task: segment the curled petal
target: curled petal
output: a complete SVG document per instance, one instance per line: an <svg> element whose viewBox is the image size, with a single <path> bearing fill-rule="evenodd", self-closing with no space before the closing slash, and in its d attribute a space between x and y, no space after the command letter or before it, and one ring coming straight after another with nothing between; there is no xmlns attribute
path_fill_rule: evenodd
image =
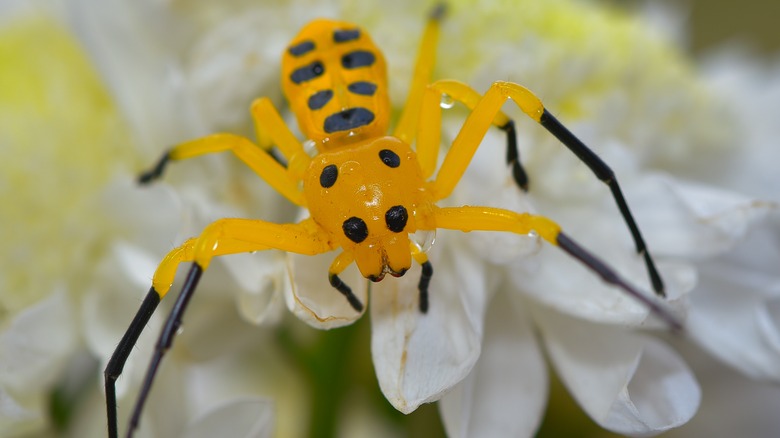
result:
<svg viewBox="0 0 780 438"><path fill-rule="evenodd" d="M701 397L701 391L691 371L678 355L664 344L648 336L616 330L607 326L580 321L557 314L546 309L534 308L534 315L542 330L547 350L555 368L564 383L583 409L600 425L617 433L634 436L653 435L681 425L690 420L697 410Z"/></svg>
<svg viewBox="0 0 780 438"><path fill-rule="evenodd" d="M316 328L327 329L348 325L360 318L368 305L368 295L367 280L361 276L354 263L339 276L350 288L363 305L363 312L358 312L351 306L346 298L328 283L328 269L334 258L334 253L328 253L315 256L308 256L293 254L288 254L288 269L290 277L291 288L286 295L286 302L289 309L302 320Z"/></svg>
<svg viewBox="0 0 780 438"><path fill-rule="evenodd" d="M704 257L718 254L730 248L741 239L755 222L765 217L775 207L770 203L758 201L735 193L680 180L664 175L649 175L631 187L627 194L632 201L632 206L648 241L656 254L663 254L678 257Z"/></svg>
<svg viewBox="0 0 780 438"><path fill-rule="evenodd" d="M470 372L480 353L486 295L482 265L464 252L455 254L451 245L445 255L441 245L435 247L431 259L434 269L434 275L429 288L429 311L423 315L419 310L417 285L422 270L416 265L401 279L387 278L373 288L371 311L372 335L372 355L381 390L390 403L400 411L406 413L414 411L420 404L437 400Z"/></svg>
<svg viewBox="0 0 780 438"><path fill-rule="evenodd" d="M780 321L780 299L763 297L740 284L738 279L721 272L725 277L721 275L713 276L712 281L721 281L715 287L711 287L710 279L701 285L702 293L708 295L694 301L688 325L689 332L699 344L728 364L755 378L780 380Z"/></svg>
<svg viewBox="0 0 780 438"><path fill-rule="evenodd" d="M530 320L521 307L523 303L512 303L508 294L498 294L491 303L486 318L485 335L480 358L468 376L440 400L439 407L449 437L507 436L516 437L533 436L541 421L547 399L548 385L547 369Z"/></svg>
<svg viewBox="0 0 780 438"><path fill-rule="evenodd" d="M691 295L692 305L689 326L689 330L694 339L714 355L735 368L754 378L780 380L780 279L777 275L776 264L780 257L780 247L776 242L777 228L770 223L759 227L731 253L701 265L701 283Z"/></svg>

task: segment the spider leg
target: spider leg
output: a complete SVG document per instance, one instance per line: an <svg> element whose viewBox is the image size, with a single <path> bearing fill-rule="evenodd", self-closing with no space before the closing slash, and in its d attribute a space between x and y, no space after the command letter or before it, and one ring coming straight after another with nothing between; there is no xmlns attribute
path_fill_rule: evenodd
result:
<svg viewBox="0 0 780 438"><path fill-rule="evenodd" d="M616 271L592 253L581 246L561 231L560 226L546 217L524 213L518 213L507 210L489 207L467 207L434 208L432 219L438 228L451 229L463 231L500 231L524 234L534 231L551 244L558 247L598 275L607 283L617 287L643 304L675 330L682 330L682 323L670 311L623 279Z"/></svg>
<svg viewBox="0 0 780 438"><path fill-rule="evenodd" d="M431 81L436 58L436 49L439 33L440 23L446 12L446 5L442 3L436 6L429 15L421 42L408 95L393 135L410 145L414 142L417 132L423 96L426 87Z"/></svg>
<svg viewBox="0 0 780 438"><path fill-rule="evenodd" d="M223 219L210 224L199 237L187 240L183 245L169 252L158 267L152 282L152 287L111 358L104 372L105 380L109 438L118 437L115 384L137 340L160 301L170 289L177 268L181 262L193 262L181 291L166 321L157 343L129 424L127 435L131 436L138 425L143 407L151 389L154 378L164 355L171 346L189 301L194 294L202 273L207 269L213 257L230 254L270 249L275 249L309 255L319 254L333 249L323 231L310 218L297 224L276 224L258 220L240 219Z"/></svg>
<svg viewBox="0 0 780 438"><path fill-rule="evenodd" d="M434 187L436 200L443 199L450 195L465 171L491 123L501 126L505 116L500 112L501 107L509 98L528 116L539 123L557 138L593 171L596 176L608 186L634 241L637 253L644 258L645 263L651 283L657 295L665 296L663 282L625 199L612 169L605 163L590 149L567 129L547 110L536 96L524 87L513 83L500 81L494 83L485 94L470 106L472 110L454 141L437 174ZM465 93L463 84L458 84L451 81L437 81L429 87L424 106L423 114L440 112L436 99L442 93L455 91ZM436 137L433 127L426 125L419 135L421 140L424 136Z"/></svg>
<svg viewBox="0 0 780 438"><path fill-rule="evenodd" d="M440 140L441 113L442 111L440 103L444 95L456 102L460 102L473 112L482 98L480 94L464 83L453 80L439 80L427 87L422 105L421 127L418 140L418 152L425 177L430 177L433 173L437 163ZM490 123L505 132L507 136L507 143L506 162L512 169L512 175L517 185L525 192L528 188L528 177L520 161L515 124L508 116L497 108ZM479 136L480 143L489 125L484 125L484 131Z"/></svg>
<svg viewBox="0 0 780 438"><path fill-rule="evenodd" d="M128 358L140 335L160 302L160 296L152 287L147 294L129 327L117 346L108 363L104 371L104 376L109 438L114 438L118 437L116 391L115 387L116 381L121 374Z"/></svg>
<svg viewBox="0 0 780 438"><path fill-rule="evenodd" d="M261 98L252 103L251 113L255 123L259 145L252 143L249 139L233 134L219 133L182 143L166 151L154 167L140 175L139 182L145 184L161 177L170 162L187 159L206 154L227 151L231 152L271 185L276 190L296 205L305 205L298 184L310 161L302 146L289 130L269 99ZM275 144L287 160L287 166L280 164L269 152L270 147Z"/></svg>
<svg viewBox="0 0 780 438"><path fill-rule="evenodd" d="M359 312L359 313L363 311L363 304L352 291L352 289L337 276L346 269L354 260L354 254L350 251L345 250L336 257L330 266L328 275L330 284L347 298L348 301L355 311Z"/></svg>
<svg viewBox="0 0 780 438"><path fill-rule="evenodd" d="M422 269L420 280L418 284L419 296L419 308L421 313L427 313L429 305L429 298L428 289L433 273L433 268L426 254L420 250L420 248L415 244L410 244L410 248L414 259L421 265Z"/></svg>

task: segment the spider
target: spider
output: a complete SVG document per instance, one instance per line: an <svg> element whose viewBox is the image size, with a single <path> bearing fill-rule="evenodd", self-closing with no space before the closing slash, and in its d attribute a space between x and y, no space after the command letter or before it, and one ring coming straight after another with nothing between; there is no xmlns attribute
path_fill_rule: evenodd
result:
<svg viewBox="0 0 780 438"><path fill-rule="evenodd" d="M637 252L643 257L655 293L664 298L664 286L612 170L545 108L535 94L515 83L497 81L482 95L463 83L451 80L431 81L440 24L445 8L439 5L428 17L405 107L391 135L386 135L391 121L385 59L363 28L347 22L321 19L310 22L295 37L282 56L282 88L303 134L316 145L317 153L311 157L283 121L268 97L255 100L250 108L256 129L257 143L235 134L219 133L180 144L167 151L153 169L139 176L141 184L159 179L170 162L228 150L295 205L307 208L311 216L299 222L281 224L252 219L220 219L207 226L201 234L169 252L158 266L149 291L109 361L104 373L109 437L118 435L115 383L135 343L156 308L171 287L179 263L192 262L181 291L165 323L128 426L128 437L134 433L161 360L171 345L201 276L215 256L272 249L313 256L340 249L327 272L330 285L359 313L364 305L338 275L354 262L364 277L377 283L387 274L402 277L414 261L423 267L418 287L420 313L426 313L429 306L428 286L433 279L433 268L424 250L408 236L419 230L497 231L524 234L533 232L579 261L607 282L636 298L675 329L681 324L663 307L621 278L617 272L565 234L555 222L543 216L481 206L439 207L435 203L451 195L491 125L504 130L507 140L506 162L518 187L527 191L529 181L520 161L514 124L500 109L510 99L527 115L560 140L608 186L634 240ZM438 168L442 96L462 103L471 111ZM281 157L272 154L274 146Z"/></svg>

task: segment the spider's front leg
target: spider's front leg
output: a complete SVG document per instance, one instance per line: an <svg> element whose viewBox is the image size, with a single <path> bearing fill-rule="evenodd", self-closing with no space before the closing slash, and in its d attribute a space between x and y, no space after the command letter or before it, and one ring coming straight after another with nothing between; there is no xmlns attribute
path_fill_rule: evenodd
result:
<svg viewBox="0 0 780 438"><path fill-rule="evenodd" d="M210 224L199 237L187 240L184 244L168 253L156 270L150 290L136 315L112 356L104 372L105 382L109 437L118 437L115 382L121 373L134 345L160 301L170 290L178 265L183 262L193 262L180 293L164 325L151 360L128 427L128 436L132 435L139 423L142 410L151 389L155 376L163 357L171 346L175 335L181 324L183 315L190 300L194 294L201 276L215 256L271 249L275 249L309 255L319 254L334 249L328 242L327 235L310 218L297 224L276 224L258 220L240 219L223 219Z"/></svg>
<svg viewBox="0 0 780 438"><path fill-rule="evenodd" d="M540 124L557 138L581 160L603 182L608 186L634 241L637 253L644 259L652 287L658 296L665 296L663 282L625 199L612 169L581 141L559 122L533 93L518 84L500 81L494 83L482 97L467 85L453 81L438 81L429 86L425 98L418 140L426 150L419 151L421 162L432 171L435 165L438 148L441 109L439 103L441 96L446 93L463 102L472 110L454 141L436 176L434 187L437 201L450 195L461 178L491 124L502 126L508 118L499 109L510 99L528 116Z"/></svg>
<svg viewBox="0 0 780 438"><path fill-rule="evenodd" d="M474 206L463 207L435 208L433 212L433 220L438 228L458 230L466 232L473 231L500 231L521 234L527 234L532 231L537 233L542 239L564 251L570 256L577 260L607 283L621 289L626 293L643 304L653 313L662 319L674 330L681 330L683 326L679 319L666 308L633 286L619 275L615 270L595 255L583 247L563 232L558 224L543 216L533 215L526 213L519 213L497 208Z"/></svg>

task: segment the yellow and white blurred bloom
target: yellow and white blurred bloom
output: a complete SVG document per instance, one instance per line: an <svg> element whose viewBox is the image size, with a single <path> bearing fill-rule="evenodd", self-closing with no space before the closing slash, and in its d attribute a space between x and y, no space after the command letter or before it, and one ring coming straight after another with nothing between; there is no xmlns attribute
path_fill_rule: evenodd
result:
<svg viewBox="0 0 780 438"><path fill-rule="evenodd" d="M254 97L269 96L282 108L278 58L291 36L310 19L323 16L353 20L368 29L387 55L395 109L403 103L427 6L411 0L392 3L288 1L177 1L67 0L35 3L70 26L89 56L87 61L62 27L22 14L0 23L0 75L9 75L0 92L1 189L14 208L3 208L2 329L0 336L0 432L46 433L46 398L74 355L85 350L104 365L140 303L161 255L217 217L238 216L290 222L299 214L252 174L225 156L174 165L162 184L138 189L132 174L152 163L171 144L215 131L252 132L247 109ZM442 31L436 76L460 79L482 91L499 78L525 84L614 169L667 283L672 307L687 314L690 339L751 376L778 380L777 274L770 266L779 259L776 241L744 239L753 230L777 234L777 196L766 188L777 182L763 154L772 150L766 125L752 119L749 132L735 129L748 94L728 94L748 81L724 70L707 84L665 36L633 18L577 0L464 2L453 1ZM371 350L378 383L389 403L405 414L438 399L446 430L450 436L532 436L538 428L547 403L548 372L544 354L581 407L601 426L624 435L649 435L680 426L695 414L702 393L689 367L663 338L654 336L648 311L536 238L473 233L438 232L430 256L435 269L429 314L420 316L415 304L419 269L370 287L357 278L345 281L366 286L358 293L370 298ZM291 257L271 252L226 258L208 271L157 382L140 430L140 436L213 436L212 431L299 437L306 432L307 390L266 327L280 321L284 304L311 325L325 329L353 322L356 317L341 295L327 285L323 258ZM646 274L606 188L548 133L510 110L519 125L521 157L532 178L529 195L518 191L504 166L502 134L490 133L450 203L494 205L548 215L640 287L647 284ZM140 340L119 381L120 427L125 423L165 312L161 308ZM100 436L105 428L101 374L95 371L94 384L68 430L72 436ZM457 114L446 123L444 140L453 138L462 120ZM366 434L353 421L340 430Z"/></svg>

